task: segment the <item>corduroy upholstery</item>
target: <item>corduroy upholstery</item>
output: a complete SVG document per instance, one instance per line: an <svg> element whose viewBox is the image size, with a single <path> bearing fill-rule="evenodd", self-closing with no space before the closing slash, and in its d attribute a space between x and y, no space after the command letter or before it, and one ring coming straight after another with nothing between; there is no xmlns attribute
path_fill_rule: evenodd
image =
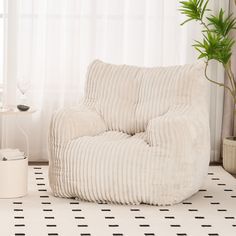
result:
<svg viewBox="0 0 236 236"><path fill-rule="evenodd" d="M55 196L64 197L76 197L83 200L102 202L109 202L129 204L135 204L144 203L156 205L164 205L177 203L187 198L198 191L207 173L210 154L207 95L207 86L203 77L203 64L198 64L168 67L145 68L123 65L112 65L96 60L89 66L84 100L78 107L65 109L56 112L51 120L49 145L50 151L50 162L49 175L50 185Z"/></svg>

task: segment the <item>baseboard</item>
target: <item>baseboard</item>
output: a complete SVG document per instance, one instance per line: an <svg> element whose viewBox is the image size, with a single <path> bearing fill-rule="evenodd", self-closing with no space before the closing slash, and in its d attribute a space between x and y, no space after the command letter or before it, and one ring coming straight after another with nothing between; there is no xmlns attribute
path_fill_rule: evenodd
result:
<svg viewBox="0 0 236 236"><path fill-rule="evenodd" d="M29 161L28 164L31 165L39 165L46 166L50 163L47 161Z"/></svg>
<svg viewBox="0 0 236 236"><path fill-rule="evenodd" d="M30 162L29 160L29 165L43 165L44 166L49 165L49 161L45 160L41 160L35 161L37 160L31 160ZM222 166L222 163L218 162L212 162L211 161L210 166Z"/></svg>
<svg viewBox="0 0 236 236"><path fill-rule="evenodd" d="M222 162L210 162L210 166L222 166Z"/></svg>

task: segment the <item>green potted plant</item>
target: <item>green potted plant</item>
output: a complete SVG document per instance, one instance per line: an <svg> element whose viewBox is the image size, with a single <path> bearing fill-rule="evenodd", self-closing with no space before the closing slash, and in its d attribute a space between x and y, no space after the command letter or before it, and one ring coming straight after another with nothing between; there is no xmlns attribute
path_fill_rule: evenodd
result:
<svg viewBox="0 0 236 236"><path fill-rule="evenodd" d="M213 14L211 10L208 7L209 0L190 0L186 1L180 1L180 12L188 18L180 25L183 25L190 21L197 21L202 27L202 36L203 36L201 41L195 41L193 46L199 53L198 59L205 59L205 77L208 81L226 89L230 93L235 109L236 99L236 83L235 76L232 71L231 62L232 51L235 41L231 36L231 32L236 29L236 19L232 14L226 15L223 9L220 9L217 14ZM236 174L236 137L226 137L223 142L223 165L226 170L232 173ZM209 77L207 73L207 70L209 63L212 59L220 63L224 67L226 78L224 83L220 83Z"/></svg>

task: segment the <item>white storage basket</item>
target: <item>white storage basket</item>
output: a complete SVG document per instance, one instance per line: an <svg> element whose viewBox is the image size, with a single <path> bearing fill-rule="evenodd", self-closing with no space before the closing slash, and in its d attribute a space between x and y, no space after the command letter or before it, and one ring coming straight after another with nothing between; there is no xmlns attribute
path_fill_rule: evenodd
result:
<svg viewBox="0 0 236 236"><path fill-rule="evenodd" d="M21 197L27 194L28 176L28 158L24 158L26 159L14 160L0 161L0 198L14 198Z"/></svg>

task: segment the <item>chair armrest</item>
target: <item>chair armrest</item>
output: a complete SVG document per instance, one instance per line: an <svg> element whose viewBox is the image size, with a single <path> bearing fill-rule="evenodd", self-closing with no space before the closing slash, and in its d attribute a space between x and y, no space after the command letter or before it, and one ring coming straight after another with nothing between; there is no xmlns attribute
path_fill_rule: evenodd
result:
<svg viewBox="0 0 236 236"><path fill-rule="evenodd" d="M209 131L208 116L208 112L203 110L193 108L192 106L181 105L177 105L170 108L167 113L161 116L156 118L149 121L147 128L147 141L150 146L160 146L171 147L172 150L178 148L176 149L184 150L188 146L190 147L198 142L199 143L198 139L202 139L206 140L209 139Z"/></svg>
<svg viewBox="0 0 236 236"><path fill-rule="evenodd" d="M106 126L104 121L96 111L94 111L83 105L76 108L62 109L55 113L52 118L50 126L50 134L49 141L55 144L61 144L69 141L76 138L84 136L94 136L106 131Z"/></svg>

